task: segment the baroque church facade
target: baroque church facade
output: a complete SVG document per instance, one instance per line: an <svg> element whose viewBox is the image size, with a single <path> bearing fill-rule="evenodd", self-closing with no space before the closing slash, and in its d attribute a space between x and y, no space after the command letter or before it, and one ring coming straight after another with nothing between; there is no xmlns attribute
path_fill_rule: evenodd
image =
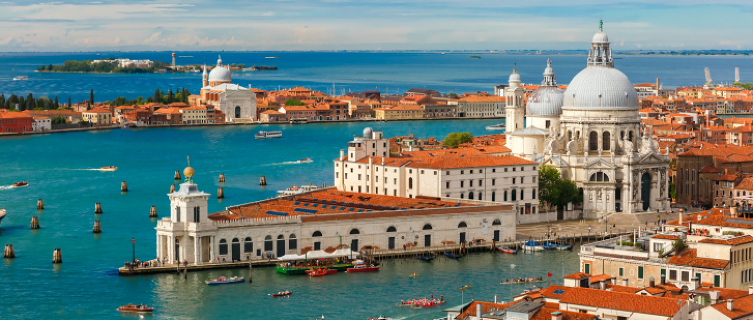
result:
<svg viewBox="0 0 753 320"><path fill-rule="evenodd" d="M558 87L552 65L548 59L542 85L531 93L525 106L521 103L525 92L521 87L520 76L515 68L509 79L509 87L505 88L507 123L507 145L514 155L556 168L560 171L563 178L575 181L583 195L583 213L585 218L598 218L617 212L629 213L666 211L670 208L668 167L670 160L668 155L660 153L658 143L649 130L642 129L637 92L627 76L614 67L609 39L600 26L599 31L593 36L585 68L575 76L565 90Z"/></svg>
<svg viewBox="0 0 753 320"><path fill-rule="evenodd" d="M256 94L249 89L232 83L232 78L230 66L223 65L221 57L217 60L217 65L208 73L205 65L203 71L202 78L201 99L200 103L204 105L213 107L217 110L221 110L225 115L225 122L230 123L237 122L242 119L245 120L257 120Z"/></svg>

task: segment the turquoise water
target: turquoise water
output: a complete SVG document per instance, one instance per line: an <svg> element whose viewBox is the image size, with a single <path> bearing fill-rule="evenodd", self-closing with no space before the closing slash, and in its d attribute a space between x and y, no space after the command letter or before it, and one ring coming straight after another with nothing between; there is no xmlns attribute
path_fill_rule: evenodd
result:
<svg viewBox="0 0 753 320"><path fill-rule="evenodd" d="M332 162L354 134L360 134L366 126L383 129L386 136L415 134L419 137L442 136L454 131L468 131L476 135L486 134L484 127L500 120L474 120L470 121L439 121L209 127L120 130L0 138L0 204L9 212L0 225L0 245L14 244L17 259L5 259L0 268L3 297L0 301L0 313L5 318L35 318L52 316L59 319L98 318L121 318L114 308L127 303L146 303L158 308L155 318L208 319L246 318L255 319L312 319L323 314L329 319L358 319L380 315L427 319L437 315L436 310L397 309L394 304L401 299L443 294L452 306L461 302L459 287L467 284L475 287L467 293L477 299L493 300L495 293L503 300L522 290L522 286L502 286L497 283L503 277L555 275L577 271L577 254L562 252L512 256L508 255L474 254L469 259L459 261L440 259L432 264L415 261L388 261L381 272L374 274L341 274L316 279L279 275L271 268L258 268L253 271L254 283L212 287L203 284L203 280L223 275L248 275L247 269L189 273L186 279L170 274L136 277L119 277L115 269L132 256L131 238L136 238L136 258L147 260L155 257L155 221L148 217L150 207L155 204L161 217L169 212L168 192L175 171L185 167L188 155L197 173L195 179L201 189L216 196L218 174L225 173L225 200L210 197L209 212L221 210L226 206L268 198L292 184L332 183ZM262 129L284 131L283 139L255 140L252 135ZM295 295L287 299L273 299L266 294L284 289L293 290ZM62 248L63 265L51 264L53 248ZM101 220L103 234L94 236L91 231L96 218ZM29 222L34 215L39 217L41 230L29 230ZM118 166L116 173L87 170L104 166ZM102 202L104 214L97 216L93 214L95 202ZM310 157L314 163L294 165L291 161ZM28 180L29 187L10 188L11 183ZM120 181L128 181L129 193L120 194ZM45 211L36 211L36 199L44 199ZM257 181L265 174L269 185L261 188ZM406 277L413 271L421 274L417 280Z"/></svg>

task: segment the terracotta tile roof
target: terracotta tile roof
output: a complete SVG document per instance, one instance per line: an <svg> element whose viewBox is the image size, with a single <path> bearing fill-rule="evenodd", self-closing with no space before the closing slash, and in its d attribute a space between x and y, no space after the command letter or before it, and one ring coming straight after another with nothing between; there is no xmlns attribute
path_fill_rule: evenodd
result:
<svg viewBox="0 0 753 320"><path fill-rule="evenodd" d="M589 277L589 275L585 273L580 272L572 274L568 275L567 275L562 278L567 279L571 279L580 280Z"/></svg>
<svg viewBox="0 0 753 320"><path fill-rule="evenodd" d="M503 304L493 303L491 302L475 301L468 306L465 311L459 315L454 319L468 319L471 317L475 317L477 310L477 305L481 304L482 308L482 313L486 313L492 310L503 310L509 307L518 303L523 302L523 300L518 300Z"/></svg>
<svg viewBox="0 0 753 320"><path fill-rule="evenodd" d="M736 186L735 184L735 189L752 190L753 190L753 177L749 176L745 176Z"/></svg>
<svg viewBox="0 0 753 320"><path fill-rule="evenodd" d="M181 114L181 112L179 108L173 107L168 108L164 107L160 109L154 111L155 114Z"/></svg>
<svg viewBox="0 0 753 320"><path fill-rule="evenodd" d="M666 316L671 317L677 314L686 302L673 299L612 291L601 290L586 288L572 288L566 290L559 302L561 304L571 304L598 307L608 309L627 311L639 313Z"/></svg>
<svg viewBox="0 0 753 320"><path fill-rule="evenodd" d="M612 291L617 292L622 292L634 294L637 292L643 290L640 288L625 286L617 285L607 284L607 289L612 289Z"/></svg>
<svg viewBox="0 0 753 320"><path fill-rule="evenodd" d="M100 108L96 108L82 112L85 113L111 113L112 111L108 109Z"/></svg>
<svg viewBox="0 0 753 320"><path fill-rule="evenodd" d="M698 172L701 173L720 173L721 171L712 166L705 166Z"/></svg>
<svg viewBox="0 0 753 320"><path fill-rule="evenodd" d="M569 289L570 287L555 285L550 285L549 287L545 288L540 291L540 294L544 296L544 297L557 298L561 297L565 290Z"/></svg>
<svg viewBox="0 0 753 320"><path fill-rule="evenodd" d="M0 113L0 118L6 119L23 118L31 118L31 116L27 114L20 112L3 112L5 113Z"/></svg>
<svg viewBox="0 0 753 320"><path fill-rule="evenodd" d="M745 236L735 237L730 239L714 238L707 238L698 241L702 243L707 243L727 245L733 246L753 242L753 236L747 235L743 235Z"/></svg>
<svg viewBox="0 0 753 320"><path fill-rule="evenodd" d="M598 283L602 280L609 281L611 281L611 275L605 274L601 274L599 275L592 275L590 279L590 282L591 284Z"/></svg>
<svg viewBox="0 0 753 320"><path fill-rule="evenodd" d="M733 310L728 310L726 301L709 306L715 309L719 312L731 319L738 319L748 315L753 314L753 294L748 296L742 297L734 300L733 305Z"/></svg>
<svg viewBox="0 0 753 320"><path fill-rule="evenodd" d="M655 84L647 83L642 83L640 84L635 84L634 87L656 87L656 85Z"/></svg>
<svg viewBox="0 0 753 320"><path fill-rule="evenodd" d="M749 162L753 161L753 146L718 145L708 144L704 144L702 148L693 148L683 153L678 154L678 157L693 156L708 156L713 157L720 161L725 163L736 162Z"/></svg>
<svg viewBox="0 0 753 320"><path fill-rule="evenodd" d="M669 259L668 264L680 265L696 267L704 268L719 269L725 269L729 262L726 260L717 259L701 258L697 258L697 249L689 249Z"/></svg>
<svg viewBox="0 0 753 320"><path fill-rule="evenodd" d="M263 112L260 114L264 114L279 115L284 115L284 113L279 112L275 110L268 110Z"/></svg>
<svg viewBox="0 0 753 320"><path fill-rule="evenodd" d="M673 240L678 240L678 237L673 235L669 235L662 234L658 235L655 235L650 238L660 239Z"/></svg>

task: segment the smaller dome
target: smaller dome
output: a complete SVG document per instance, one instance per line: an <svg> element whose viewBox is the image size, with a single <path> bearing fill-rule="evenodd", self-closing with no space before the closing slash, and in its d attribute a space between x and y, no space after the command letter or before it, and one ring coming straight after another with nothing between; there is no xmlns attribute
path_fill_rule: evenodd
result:
<svg viewBox="0 0 753 320"><path fill-rule="evenodd" d="M513 72L509 77L509 78L508 82L521 82L521 78L519 74L517 72L517 68L514 68Z"/></svg>
<svg viewBox="0 0 753 320"><path fill-rule="evenodd" d="M564 99L564 90L561 89L555 86L541 86L533 91L529 97L526 106L526 114L530 116L560 116L562 113L562 107Z"/></svg>
<svg viewBox="0 0 753 320"><path fill-rule="evenodd" d="M209 73L208 81L213 82L231 82L231 72L227 68L218 65L218 66L212 69Z"/></svg>
<svg viewBox="0 0 753 320"><path fill-rule="evenodd" d="M373 135L373 131L372 128L368 127L363 130L363 138L368 139L372 139Z"/></svg>
<svg viewBox="0 0 753 320"><path fill-rule="evenodd" d="M592 43L609 43L609 41L608 37L604 32L600 31L594 35L592 39Z"/></svg>

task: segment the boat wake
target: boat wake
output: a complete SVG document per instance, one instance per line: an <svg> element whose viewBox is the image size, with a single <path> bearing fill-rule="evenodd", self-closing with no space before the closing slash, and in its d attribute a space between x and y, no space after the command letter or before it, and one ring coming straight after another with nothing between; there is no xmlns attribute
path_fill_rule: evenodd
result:
<svg viewBox="0 0 753 320"><path fill-rule="evenodd" d="M291 165L309 163L314 162L311 160L298 160L296 161L289 161L273 163L262 165L263 166L270 166L287 165Z"/></svg>
<svg viewBox="0 0 753 320"><path fill-rule="evenodd" d="M6 186L0 186L0 191L2 190L6 190L14 188L14 186L13 185L10 185Z"/></svg>

